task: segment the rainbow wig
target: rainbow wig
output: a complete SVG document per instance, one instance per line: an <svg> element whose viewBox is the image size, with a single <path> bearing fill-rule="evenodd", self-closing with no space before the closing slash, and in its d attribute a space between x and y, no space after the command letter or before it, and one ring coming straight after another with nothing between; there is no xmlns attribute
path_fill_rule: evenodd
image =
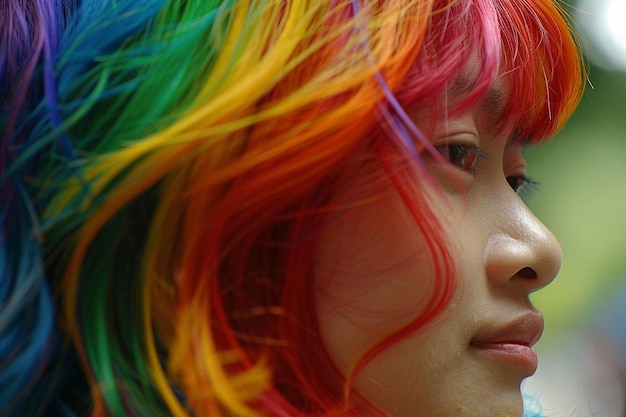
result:
<svg viewBox="0 0 626 417"><path fill-rule="evenodd" d="M502 119L515 126L517 140L534 143L555 134L579 102L584 82L579 53L562 9L552 0L36 0L5 0L0 7L0 282L0 415L181 416L356 416L364 414L363 403L354 401L353 377L378 354L439 316L456 289L455 267L444 233L423 192L429 177L419 155L433 150L426 132L420 132L403 111L409 104L433 103L433 118L445 116L437 104L471 59L480 69L464 99L449 111L465 111L477 102L497 77L505 77L510 90ZM314 309L311 254L319 232L341 208L334 193L367 159L380 161L381 174L393 182L427 243L437 272L430 301L411 322L375 345L355 364L349 377L341 377L320 342ZM372 408L368 415L384 414Z"/></svg>

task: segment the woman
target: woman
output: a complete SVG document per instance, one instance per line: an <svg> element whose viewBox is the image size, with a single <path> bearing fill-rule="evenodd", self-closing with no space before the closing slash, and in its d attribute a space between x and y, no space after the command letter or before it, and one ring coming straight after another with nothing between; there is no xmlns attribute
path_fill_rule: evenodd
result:
<svg viewBox="0 0 626 417"><path fill-rule="evenodd" d="M538 361L532 347L540 336L544 322L527 297L554 279L562 257L554 237L529 211L517 194L530 184L520 148L541 142L560 128L578 103L583 85L579 55L562 10L551 0L488 0L290 1L58 0L4 5L2 30L2 234L0 404L3 415L182 416L310 416L314 415L473 416L522 415L521 380L534 372Z"/></svg>

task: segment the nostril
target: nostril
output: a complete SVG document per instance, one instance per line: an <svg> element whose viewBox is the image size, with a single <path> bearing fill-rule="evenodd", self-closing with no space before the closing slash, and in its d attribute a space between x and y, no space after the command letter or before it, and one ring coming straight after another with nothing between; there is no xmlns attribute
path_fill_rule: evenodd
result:
<svg viewBox="0 0 626 417"><path fill-rule="evenodd" d="M526 268L521 269L516 275L523 278L533 279L537 278L537 273L533 269L529 267L524 267Z"/></svg>

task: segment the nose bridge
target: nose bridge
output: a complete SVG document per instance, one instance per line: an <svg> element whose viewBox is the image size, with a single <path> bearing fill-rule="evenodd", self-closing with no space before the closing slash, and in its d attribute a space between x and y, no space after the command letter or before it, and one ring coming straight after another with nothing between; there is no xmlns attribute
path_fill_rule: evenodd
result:
<svg viewBox="0 0 626 417"><path fill-rule="evenodd" d="M487 270L488 276L501 282L513 280L522 281L529 291L534 291L547 285L555 278L561 266L562 254L560 246L552 233L532 212L516 194L509 192L506 198L494 203L493 214L489 241L487 247Z"/></svg>

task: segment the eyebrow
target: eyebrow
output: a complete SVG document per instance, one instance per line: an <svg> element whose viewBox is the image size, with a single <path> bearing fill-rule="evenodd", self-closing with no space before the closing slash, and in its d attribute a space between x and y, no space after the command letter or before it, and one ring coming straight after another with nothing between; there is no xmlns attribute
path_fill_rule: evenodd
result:
<svg viewBox="0 0 626 417"><path fill-rule="evenodd" d="M505 108L507 101L507 93L502 89L495 87L490 87L487 95L485 101L490 114L496 119L500 119Z"/></svg>

